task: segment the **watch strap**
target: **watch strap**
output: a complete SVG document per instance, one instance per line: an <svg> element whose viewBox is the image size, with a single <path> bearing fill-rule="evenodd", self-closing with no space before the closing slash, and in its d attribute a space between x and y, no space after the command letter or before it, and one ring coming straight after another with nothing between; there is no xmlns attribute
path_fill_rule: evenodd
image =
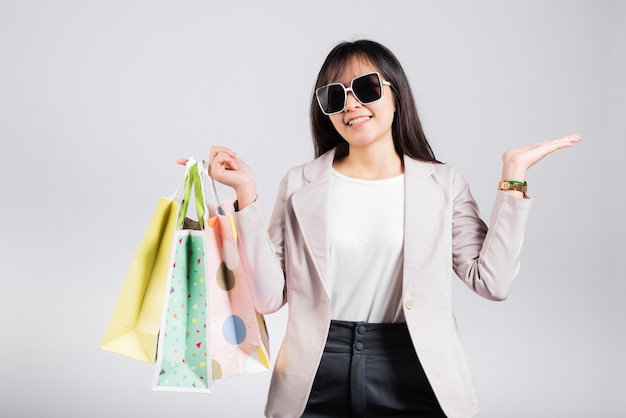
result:
<svg viewBox="0 0 626 418"><path fill-rule="evenodd" d="M524 182L512 180L503 180L498 183L498 189L501 190L510 190L519 191L525 194L526 194L528 188L528 184L524 180Z"/></svg>

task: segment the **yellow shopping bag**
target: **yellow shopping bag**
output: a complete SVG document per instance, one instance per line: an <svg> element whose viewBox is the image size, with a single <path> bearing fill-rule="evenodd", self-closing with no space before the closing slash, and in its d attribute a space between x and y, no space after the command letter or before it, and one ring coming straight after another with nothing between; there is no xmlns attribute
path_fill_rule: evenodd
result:
<svg viewBox="0 0 626 418"><path fill-rule="evenodd" d="M160 199L134 256L101 342L98 348L148 362L154 363L156 359L157 343L170 259L180 202L171 197Z"/></svg>

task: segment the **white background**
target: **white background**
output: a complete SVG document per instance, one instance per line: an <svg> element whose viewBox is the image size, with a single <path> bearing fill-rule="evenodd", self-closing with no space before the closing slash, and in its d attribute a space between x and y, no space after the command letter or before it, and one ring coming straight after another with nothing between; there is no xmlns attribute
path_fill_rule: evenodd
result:
<svg viewBox="0 0 626 418"><path fill-rule="evenodd" d="M624 164L626 123L626 2L622 1L338 1L61 1L0 1L0 266L0 415L4 417L261 417L270 373L218 381L214 395L151 392L152 365L96 349L134 253L158 199L173 192L184 170L173 163L177 157L206 157L210 144L225 144L238 151L256 173L263 210L269 219L279 181L288 168L313 158L308 121L308 107L316 74L329 50L339 41L370 37L394 50L410 78L427 134L439 159L456 166L469 180L484 217L489 213L500 173L500 156L506 148L572 133L583 135L583 143L548 157L529 172L530 193L535 199L523 252L522 266L511 300L497 304L478 298L455 280L455 309L481 401L481 418L576 417L626 417L624 343L625 244ZM283 333L286 310L268 316L274 358Z"/></svg>

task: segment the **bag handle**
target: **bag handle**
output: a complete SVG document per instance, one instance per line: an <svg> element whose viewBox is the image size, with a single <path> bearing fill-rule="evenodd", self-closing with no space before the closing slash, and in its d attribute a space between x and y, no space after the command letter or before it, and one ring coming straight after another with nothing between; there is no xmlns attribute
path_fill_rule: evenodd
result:
<svg viewBox="0 0 626 418"><path fill-rule="evenodd" d="M204 216L208 211L205 198L201 172L203 164L199 164L193 157L186 162L186 170L184 180L184 186L183 195L177 221L177 228L180 228L183 224L187 213L192 192L193 192L198 220L201 228L204 228Z"/></svg>
<svg viewBox="0 0 626 418"><path fill-rule="evenodd" d="M209 166L208 161L204 160L201 161L202 170L202 174L208 178L210 180L211 184L211 193L213 200L212 204L213 203L216 208L219 208L219 203L220 203L217 192L216 183L214 179L208 175L209 170Z"/></svg>

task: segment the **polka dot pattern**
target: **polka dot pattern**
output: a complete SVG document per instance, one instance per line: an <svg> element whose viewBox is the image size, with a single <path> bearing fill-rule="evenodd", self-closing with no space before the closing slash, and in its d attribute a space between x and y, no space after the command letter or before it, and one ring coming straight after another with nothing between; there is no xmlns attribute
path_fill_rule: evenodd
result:
<svg viewBox="0 0 626 418"><path fill-rule="evenodd" d="M215 245L207 245L208 270L207 275L209 291L209 316L211 320L210 338L211 344L211 359L219 364L221 369L221 377L226 377L256 372L269 369L269 363L267 330L261 316L256 313L246 277L246 272L241 261L237 247L237 234L232 208L225 211L225 215L218 215L216 222L208 222L207 234L208 238L217 237ZM261 317L261 322L256 316Z"/></svg>
<svg viewBox="0 0 626 418"><path fill-rule="evenodd" d="M246 326L243 320L239 316L235 315L231 315L224 320L222 329L224 338L229 344L236 345L243 343L246 337Z"/></svg>
<svg viewBox="0 0 626 418"><path fill-rule="evenodd" d="M235 286L236 278L232 271L228 269L224 263L220 263L220 265L216 272L216 276L215 278L217 286L223 291L231 291Z"/></svg>

